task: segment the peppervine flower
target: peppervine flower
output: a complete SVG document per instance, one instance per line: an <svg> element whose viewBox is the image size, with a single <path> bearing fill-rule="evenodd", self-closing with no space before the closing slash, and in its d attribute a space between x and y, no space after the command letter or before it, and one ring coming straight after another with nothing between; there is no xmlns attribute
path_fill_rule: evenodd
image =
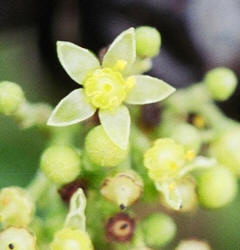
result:
<svg viewBox="0 0 240 250"><path fill-rule="evenodd" d="M103 59L102 66L94 55L89 51L70 42L57 41L57 51L60 62L65 70L73 80L84 87L75 90L61 100L52 113L48 121L48 125L57 126L66 126L80 122L92 116L98 108L98 114L102 125L106 133L112 141L122 149L126 149L128 145L130 126L130 117L128 109L124 104L146 104L160 101L164 99L174 92L174 88L163 81L146 75L137 75L129 76L127 72L131 72L131 68L136 60L136 49L135 28L130 28L119 35L110 46Z"/></svg>
<svg viewBox="0 0 240 250"><path fill-rule="evenodd" d="M154 144L151 148L147 150L144 156L144 164L148 171L149 177L153 180L158 191L160 191L163 195L167 204L171 207L177 210L181 208L183 200L182 194L180 190L181 182L182 178L186 175L193 170L197 168L206 168L214 166L216 163L215 159L209 159L201 156L195 157L194 151L185 148L182 144L177 143L172 139L166 138L162 138L156 140Z"/></svg>

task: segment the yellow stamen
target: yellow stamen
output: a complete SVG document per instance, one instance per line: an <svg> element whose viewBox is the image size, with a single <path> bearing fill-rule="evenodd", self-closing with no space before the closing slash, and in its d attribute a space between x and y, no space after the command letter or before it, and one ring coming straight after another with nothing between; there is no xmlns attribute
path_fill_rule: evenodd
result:
<svg viewBox="0 0 240 250"><path fill-rule="evenodd" d="M136 82L135 78L132 76L131 76L127 78L125 84L126 82L127 89L130 90L133 88Z"/></svg>
<svg viewBox="0 0 240 250"><path fill-rule="evenodd" d="M169 190L172 191L177 187L175 186L177 186L175 182L172 182L169 186Z"/></svg>
<svg viewBox="0 0 240 250"><path fill-rule="evenodd" d="M188 161L190 161L194 159L196 155L194 151L192 150L188 150L185 155L185 159Z"/></svg>
<svg viewBox="0 0 240 250"><path fill-rule="evenodd" d="M121 71L123 71L125 68L127 64L127 61L123 60L118 60L115 65L114 68L114 70Z"/></svg>
<svg viewBox="0 0 240 250"><path fill-rule="evenodd" d="M198 115L196 115L193 119L193 124L198 128L204 128L206 124L204 118L202 116Z"/></svg>

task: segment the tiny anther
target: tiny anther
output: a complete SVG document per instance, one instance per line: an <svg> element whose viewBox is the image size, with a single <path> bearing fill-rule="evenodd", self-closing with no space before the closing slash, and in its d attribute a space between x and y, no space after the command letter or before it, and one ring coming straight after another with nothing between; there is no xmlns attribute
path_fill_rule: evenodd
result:
<svg viewBox="0 0 240 250"><path fill-rule="evenodd" d="M123 210L127 207L123 204L120 204L120 209Z"/></svg>
<svg viewBox="0 0 240 250"><path fill-rule="evenodd" d="M14 249L14 245L11 243L8 245L9 249Z"/></svg>

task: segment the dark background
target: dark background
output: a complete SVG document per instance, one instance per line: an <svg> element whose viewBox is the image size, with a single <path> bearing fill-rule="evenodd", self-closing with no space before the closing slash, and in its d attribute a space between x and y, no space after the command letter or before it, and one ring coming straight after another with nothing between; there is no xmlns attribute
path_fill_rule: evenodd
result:
<svg viewBox="0 0 240 250"><path fill-rule="evenodd" d="M23 88L29 101L46 101L54 105L72 89L76 88L76 84L64 72L57 60L55 46L56 40L63 40L70 41L92 50L97 53L100 49L110 43L119 32L132 26L149 25L156 27L162 34L162 46L160 55L154 59L154 66L150 74L162 78L167 82L179 88L201 80L208 69L218 66L230 67L240 77L240 0L94 0L47 0L43 1L25 0L0 0L0 80L7 80L19 83ZM39 156L46 142L44 138L34 129L22 132L10 118L0 117L0 186L13 185L26 185L32 177L38 166ZM179 237L197 237L209 240L215 250L240 250L240 200L238 199L231 205L217 211L200 211L194 215L176 217L179 225ZM234 96L229 100L219 105L228 116L239 119L240 115L239 87Z"/></svg>

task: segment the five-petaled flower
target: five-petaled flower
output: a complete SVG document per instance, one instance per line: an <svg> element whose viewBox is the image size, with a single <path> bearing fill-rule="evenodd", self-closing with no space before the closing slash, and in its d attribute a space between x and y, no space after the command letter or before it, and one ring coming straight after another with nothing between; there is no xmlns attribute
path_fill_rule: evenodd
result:
<svg viewBox="0 0 240 250"><path fill-rule="evenodd" d="M124 150L128 145L130 126L130 117L128 109L123 103L130 104L146 104L160 101L164 99L174 92L174 88L163 81L146 75L137 75L129 76L127 72L130 72L133 65L136 59L136 49L135 28L130 28L119 35L110 46L103 59L102 66L99 61L91 52L72 43L60 41L57 42L57 51L60 62L65 70L73 80L84 87L75 90L61 100L52 113L48 121L48 125L57 126L65 126L74 124L84 120L90 117L98 110L100 121L106 133L114 143Z"/></svg>

